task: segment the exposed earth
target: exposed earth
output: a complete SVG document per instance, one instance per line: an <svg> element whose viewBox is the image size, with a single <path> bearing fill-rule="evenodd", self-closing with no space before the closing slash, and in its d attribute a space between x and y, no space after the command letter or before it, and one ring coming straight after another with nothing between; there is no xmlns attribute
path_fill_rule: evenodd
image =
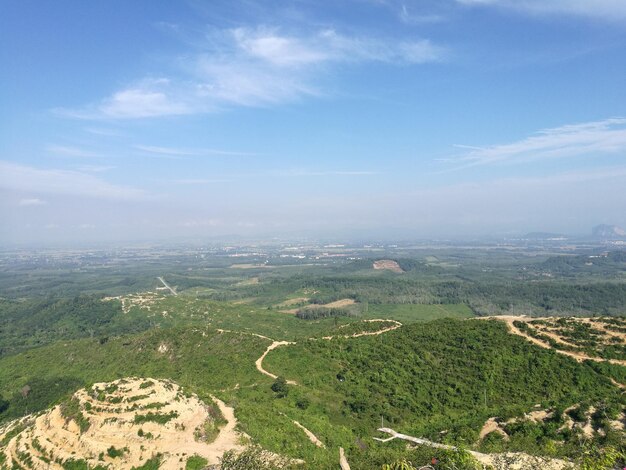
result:
<svg viewBox="0 0 626 470"><path fill-rule="evenodd" d="M10 469L15 463L22 468L49 469L62 469L68 461L83 461L92 468L129 469L143 465L150 459L160 457L160 469L184 469L188 458L194 456L205 458L208 464L216 464L226 450L243 450L239 434L235 430L236 421L232 409L213 397L214 403L203 403L197 396L184 393L174 382L139 378L130 378L108 383L99 383L75 393L71 401L57 406L45 413L15 421L0 430L0 440L12 430L24 429L9 440L8 444L1 451L6 457L5 463ZM206 429L215 429L218 434L209 437ZM219 423L227 422L218 429L216 419L221 414Z"/></svg>

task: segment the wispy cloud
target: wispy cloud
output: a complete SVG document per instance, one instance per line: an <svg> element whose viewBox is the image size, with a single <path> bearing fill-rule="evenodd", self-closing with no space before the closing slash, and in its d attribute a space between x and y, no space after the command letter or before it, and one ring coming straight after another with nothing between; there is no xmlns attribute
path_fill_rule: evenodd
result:
<svg viewBox="0 0 626 470"><path fill-rule="evenodd" d="M69 157L85 157L89 158L102 156L94 152L77 147L52 144L50 144L45 147L46 152L57 155Z"/></svg>
<svg viewBox="0 0 626 470"><path fill-rule="evenodd" d="M626 151L626 118L613 118L600 121L563 126L540 131L534 135L512 143L488 146L483 148L458 145L457 147L469 149L469 152L459 157L448 160L464 168L472 166L502 163L520 163L537 160L571 157L586 155L612 154Z"/></svg>
<svg viewBox="0 0 626 470"><path fill-rule="evenodd" d="M143 152L160 155L177 156L253 156L257 155L256 153L240 152L215 149L209 149L205 148L201 149L188 149L145 145L133 145L134 148Z"/></svg>
<svg viewBox="0 0 626 470"><path fill-rule="evenodd" d="M619 0L457 0L458 3L470 6L490 6L506 8L532 14L566 14L596 18L614 21L618 20L622 20L626 18L626 2Z"/></svg>
<svg viewBox="0 0 626 470"><path fill-rule="evenodd" d="M379 174L379 172L358 170L337 170L321 171L298 169L294 169L290 170L278 171L273 174L278 176L295 177L313 177L336 176L370 176Z"/></svg>
<svg viewBox="0 0 626 470"><path fill-rule="evenodd" d="M234 181L233 179L207 179L197 178L195 179L179 179L170 181L170 183L181 185L207 185L211 184L230 183Z"/></svg>
<svg viewBox="0 0 626 470"><path fill-rule="evenodd" d="M114 200L136 201L150 199L149 195L141 189L109 183L90 174L73 171L54 169L43 169L22 165L7 161L0 161L0 188L15 191L23 191L32 193L56 194Z"/></svg>
<svg viewBox="0 0 626 470"><path fill-rule="evenodd" d="M202 51L178 58L175 62L181 66L177 77L144 78L123 89L117 91L97 104L79 110L57 109L56 112L69 117L85 119L125 119L180 115L211 112L229 105L262 106L293 101L303 97L324 95L317 85L317 79L333 67L374 62L406 66L444 60L447 50L425 38L400 40L342 34L332 29L323 29L307 34L285 34L280 29L267 27L241 28L214 31Z"/></svg>
<svg viewBox="0 0 626 470"><path fill-rule="evenodd" d="M313 35L301 37L283 35L275 29L261 28L254 29L246 28L239 28L231 31L237 47L249 55L278 66L291 67L334 61L341 62L367 61L406 64L417 64L442 60L446 50L425 39L415 40L393 41L361 36L349 36L341 34L332 29L322 30Z"/></svg>
<svg viewBox="0 0 626 470"><path fill-rule="evenodd" d="M113 166L103 165L82 165L75 168L77 169L77 170L82 172L95 173L100 173L108 171L113 169L117 167Z"/></svg>
<svg viewBox="0 0 626 470"><path fill-rule="evenodd" d="M199 110L198 105L190 94L188 85L184 83L174 85L171 80L166 78L155 79L151 78L145 78L126 88L118 91L103 100L98 104L79 109L58 108L53 110L56 114L65 117L90 120L97 119L125 119L146 118L162 116L171 116L189 114Z"/></svg>
<svg viewBox="0 0 626 470"><path fill-rule="evenodd" d="M399 17L401 21L407 24L412 24L435 23L440 22L444 20L443 16L436 14L421 14L412 12L407 6L406 4L401 4L399 12Z"/></svg>
<svg viewBox="0 0 626 470"><path fill-rule="evenodd" d="M38 206L45 205L48 203L47 202L41 199L37 198L27 198L19 200L18 205L21 206Z"/></svg>
<svg viewBox="0 0 626 470"><path fill-rule="evenodd" d="M87 132L91 134L110 137L114 137L121 136L123 132L116 130L107 128L93 127L89 127L84 129L86 133Z"/></svg>
<svg viewBox="0 0 626 470"><path fill-rule="evenodd" d="M152 117L166 115L180 115L192 113L193 108L190 103L177 99L166 89L171 87L169 80L144 80L133 87L122 90L115 93L100 105L99 110L103 116L115 118L139 118Z"/></svg>

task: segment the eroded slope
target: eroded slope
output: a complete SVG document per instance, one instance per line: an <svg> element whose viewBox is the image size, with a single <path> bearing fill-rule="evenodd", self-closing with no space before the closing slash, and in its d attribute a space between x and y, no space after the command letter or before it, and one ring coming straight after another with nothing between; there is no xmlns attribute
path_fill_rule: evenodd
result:
<svg viewBox="0 0 626 470"><path fill-rule="evenodd" d="M236 422L232 410L215 398L216 404L205 404L197 396L186 394L173 382L160 380L131 378L108 383L99 383L75 393L71 400L55 407L47 412L22 421L23 430L9 440L0 450L5 456L3 468L11 468L16 464L23 468L46 469L63 469L68 462L82 460L91 468L129 469L141 466L151 459L159 459L161 469L183 469L188 458L195 455L206 459L209 464L216 464L226 450L240 450L239 436L234 430Z"/></svg>

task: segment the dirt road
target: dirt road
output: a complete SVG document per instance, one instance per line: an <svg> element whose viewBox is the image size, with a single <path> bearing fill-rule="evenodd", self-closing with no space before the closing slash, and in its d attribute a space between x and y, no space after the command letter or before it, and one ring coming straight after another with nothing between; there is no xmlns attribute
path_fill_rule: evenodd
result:
<svg viewBox="0 0 626 470"><path fill-rule="evenodd" d="M263 361L269 352L278 347L291 344L295 344L296 343L285 341L274 341L256 361L255 363L257 370L263 374L275 379L279 376L271 373L263 368ZM287 384L297 385L297 382L291 380L287 380Z"/></svg>
<svg viewBox="0 0 626 470"><path fill-rule="evenodd" d="M626 366L626 361L614 359L605 359L588 355L584 353L575 351L568 351L554 348L549 344L524 332L514 325L514 321L520 321L526 323L530 320L541 320L542 318L536 317L514 316L493 316L491 317L481 317L476 319L486 319L504 321L507 325L510 332L514 334L522 337L534 344L545 349L550 349L560 354L571 357L577 361L580 362L587 360L598 362L608 362L612 364L616 364ZM542 331L541 333L553 337L549 334ZM556 342L560 340L557 338L553 338Z"/></svg>

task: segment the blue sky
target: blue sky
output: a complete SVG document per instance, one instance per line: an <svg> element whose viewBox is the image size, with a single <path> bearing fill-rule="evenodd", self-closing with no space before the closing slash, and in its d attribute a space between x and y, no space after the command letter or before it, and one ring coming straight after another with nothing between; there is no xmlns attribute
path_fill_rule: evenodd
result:
<svg viewBox="0 0 626 470"><path fill-rule="evenodd" d="M626 224L626 3L620 0L420 0L270 1L90 2L62 0L50 2L2 1L0 20L0 208L0 242L113 241L232 235L417 238L513 235L536 230L586 234L597 223Z"/></svg>

